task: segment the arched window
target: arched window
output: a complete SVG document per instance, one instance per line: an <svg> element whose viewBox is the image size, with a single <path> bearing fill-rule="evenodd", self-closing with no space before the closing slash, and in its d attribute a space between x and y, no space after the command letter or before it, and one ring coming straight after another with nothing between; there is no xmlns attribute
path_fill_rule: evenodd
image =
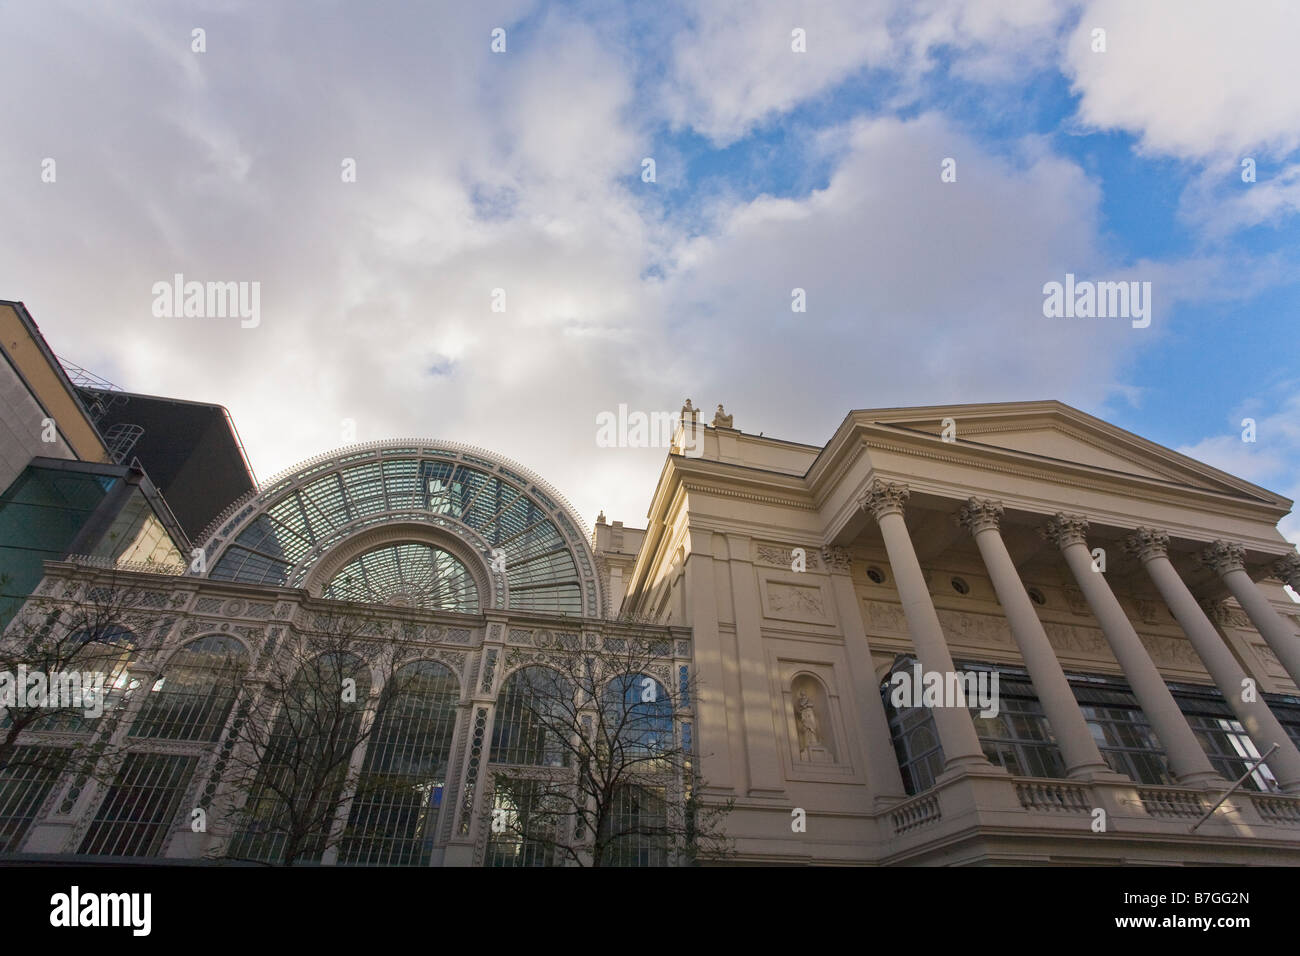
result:
<svg viewBox="0 0 1300 956"><path fill-rule="evenodd" d="M611 813L603 820L606 865L624 866L659 866L667 864L667 785L663 772L671 769L674 740L674 704L662 684L653 677L641 673L617 675L605 687L602 711L602 734L597 746L607 749L602 759L608 761L609 772L616 772L626 781L619 786L610 807Z"/></svg>
<svg viewBox="0 0 1300 956"><path fill-rule="evenodd" d="M133 678L130 670L137 654L137 639L128 628L113 624L89 630L78 631L69 637L57 655L60 670L103 676L102 712L92 696L85 699L87 705L93 704L93 711L73 710L56 711L34 722L29 729L67 733L91 732L98 717L87 717L84 713L100 711L99 717L107 716L119 707L139 684L138 679Z"/></svg>
<svg viewBox="0 0 1300 956"><path fill-rule="evenodd" d="M612 764L632 772L663 770L662 754L674 748L673 703L662 684L654 678L643 674L625 674L614 677L606 686L602 711L603 732L597 745L610 748Z"/></svg>
<svg viewBox="0 0 1300 956"><path fill-rule="evenodd" d="M569 750L561 735L567 736L567 728L573 727L574 707L573 690L567 681L557 672L547 667L531 666L516 671L508 678L498 696L490 759L492 763L557 767L569 766Z"/></svg>
<svg viewBox="0 0 1300 956"><path fill-rule="evenodd" d="M490 867L544 866L557 864L556 840L563 840L571 819L574 796L567 770L572 765L567 740L575 729L576 711L574 689L562 675L548 667L530 666L512 673L499 693L490 756L492 764L555 768L549 776L539 777L535 771L493 773L493 797L488 824L491 828L484 864Z"/></svg>
<svg viewBox="0 0 1300 956"><path fill-rule="evenodd" d="M319 655L303 664L288 687L282 691L269 684L263 698L263 717L254 714L247 722L240 743L248 745L255 769L240 828L228 850L230 858L276 862L319 862L342 798L348 767L361 737L363 714L371 683L370 669L357 655L333 652ZM267 734L258 727L272 706L278 709ZM347 684L355 692L342 697L339 690Z"/></svg>
<svg viewBox="0 0 1300 956"><path fill-rule="evenodd" d="M248 652L238 639L214 633L185 645L169 661L162 675L154 684L130 730L130 737L215 742L219 737L236 698L242 677L248 666Z"/></svg>
<svg viewBox="0 0 1300 956"><path fill-rule="evenodd" d="M340 862L347 864L427 866L451 751L459 691L454 673L444 665L433 661L420 661L404 666L394 677L396 689L378 712L350 813L348 829L340 851Z"/></svg>

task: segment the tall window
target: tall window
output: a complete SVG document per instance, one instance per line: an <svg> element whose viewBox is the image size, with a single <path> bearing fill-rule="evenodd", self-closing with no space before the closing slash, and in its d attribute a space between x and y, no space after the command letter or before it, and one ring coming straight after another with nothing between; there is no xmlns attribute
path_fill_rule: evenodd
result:
<svg viewBox="0 0 1300 956"><path fill-rule="evenodd" d="M40 806L57 780L71 753L69 748L19 746L13 753L4 770L0 771L0 852L18 852Z"/></svg>
<svg viewBox="0 0 1300 956"><path fill-rule="evenodd" d="M215 742L219 737L238 694L241 679L248 667L248 654L242 643L231 637L214 634L189 643L174 655L161 678L154 683L130 731L130 737Z"/></svg>
<svg viewBox="0 0 1300 956"><path fill-rule="evenodd" d="M442 801L459 695L456 677L446 666L430 660L407 665L395 676L401 690L386 701L377 716L340 853L341 863L353 864L428 866L433 839L433 830Z"/></svg>
<svg viewBox="0 0 1300 956"><path fill-rule="evenodd" d="M1015 775L1056 778L1065 776L1064 764L1049 725L1026 672L1022 670L976 662L960 662L955 666L964 671L998 671L997 715L982 716L978 702L967 701L984 757ZM899 659L882 684L881 690L904 785L910 795L930 789L943 769L945 759L931 709L923 706L895 707L891 698L893 674L899 671L911 672L915 658L905 657Z"/></svg>
<svg viewBox="0 0 1300 956"><path fill-rule="evenodd" d="M128 753L80 846L80 853L119 856L158 856L175 819L187 785L199 759L192 756Z"/></svg>
<svg viewBox="0 0 1300 956"><path fill-rule="evenodd" d="M573 705L572 691L559 673L549 668L533 666L515 671L507 680L498 696L496 719L494 723L490 759L492 763L534 766L564 767L569 765L569 751L558 735L565 727L573 725L569 714Z"/></svg>
<svg viewBox="0 0 1300 956"><path fill-rule="evenodd" d="M490 867L543 867L559 864L554 843L562 839L572 813L571 797L564 792L568 782L523 777L499 776L494 784L492 813L488 824L491 828L484 865Z"/></svg>
<svg viewBox="0 0 1300 956"><path fill-rule="evenodd" d="M1051 729L1027 674L1014 669L998 668L999 679L998 698L998 713L994 716L981 716L978 705L972 706L971 711L983 753L996 766L1002 767L1013 775L1052 778L1066 777L1065 766ZM986 665L964 664L957 666L967 669L989 669Z"/></svg>
<svg viewBox="0 0 1300 956"><path fill-rule="evenodd" d="M489 843L485 866L545 866L556 864L555 842L568 836L561 829L571 824L573 800L570 752L559 736L573 725L574 690L560 674L548 667L532 666L513 672L499 692L490 755L492 764L519 767L519 773L495 773ZM555 768L550 774L527 768Z"/></svg>
<svg viewBox="0 0 1300 956"><path fill-rule="evenodd" d="M652 677L642 674L626 674L614 677L605 688L602 719L605 734L599 745L611 748L606 758L611 771L618 771L629 781L619 787L604 823L605 832L602 836L609 846L608 864L626 866L665 866L668 860L666 802L668 787L680 784L665 777L671 761L660 756L675 747L673 702L662 685Z"/></svg>
<svg viewBox="0 0 1300 956"><path fill-rule="evenodd" d="M245 806L239 832L231 842L229 856L271 863L283 861L289 836L305 840L296 849L294 862L311 862L320 860L343 793L349 761L359 741L365 701L370 690L370 671L357 656L344 653L330 653L314 659L302 667L284 696L279 713L258 753L260 764ZM339 690L345 680L355 681L355 705L340 706Z"/></svg>
<svg viewBox="0 0 1300 956"><path fill-rule="evenodd" d="M611 831L619 835L613 842L608 864L618 866L666 866L668 862L668 849L664 831L667 825L666 787L626 784L619 788L613 802Z"/></svg>
<svg viewBox="0 0 1300 956"><path fill-rule="evenodd" d="M101 719L116 710L139 685L139 681L131 675L131 670L137 651L137 642L134 634L128 629L119 625L109 625L92 631L88 630L76 633L69 640L81 646L71 657L66 669L79 671L104 674L104 688L101 718L89 718L80 712L60 711L34 721L29 729L65 733L88 733L93 730L97 719Z"/></svg>
<svg viewBox="0 0 1300 956"><path fill-rule="evenodd" d="M673 703L661 683L649 676L636 674L615 676L606 687L603 711L606 740L600 741L614 748L612 766L624 766L633 771L655 771L663 769L663 761L656 756L674 745Z"/></svg>
<svg viewBox="0 0 1300 956"><path fill-rule="evenodd" d="M1236 781L1261 755L1261 751L1249 736L1231 708L1215 688L1193 685L1172 684L1170 688L1180 709L1184 714L1215 769L1226 779ZM1276 779L1266 762L1253 769L1243 784L1244 788L1265 792L1275 792L1281 790ZM1277 714L1279 709L1275 703L1269 702Z"/></svg>

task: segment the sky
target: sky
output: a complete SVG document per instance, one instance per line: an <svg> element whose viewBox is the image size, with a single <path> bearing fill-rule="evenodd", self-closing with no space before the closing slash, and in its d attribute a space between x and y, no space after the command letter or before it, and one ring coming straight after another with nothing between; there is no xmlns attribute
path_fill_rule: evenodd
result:
<svg viewBox="0 0 1300 956"><path fill-rule="evenodd" d="M1300 500L1300 5L1289 0L1084 0L541 2L84 2L0 0L0 216L0 297L24 301L57 354L131 391L219 403L229 409L259 480L351 441L428 437L483 446L532 468L563 492L589 527L598 513L642 527L666 448L600 447L601 413L725 407L743 431L822 445L852 408L1055 398L1288 497ZM1151 320L1045 316L1043 286L1066 278L1151 283ZM257 284L258 318L170 313L154 287L184 280ZM1280 528L1300 541L1300 516Z"/></svg>

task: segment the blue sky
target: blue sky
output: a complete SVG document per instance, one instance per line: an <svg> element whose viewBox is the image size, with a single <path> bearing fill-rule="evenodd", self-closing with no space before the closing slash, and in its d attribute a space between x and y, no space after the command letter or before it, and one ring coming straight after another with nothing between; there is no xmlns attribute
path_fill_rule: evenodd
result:
<svg viewBox="0 0 1300 956"><path fill-rule="evenodd" d="M1300 497L1300 363L1296 363L1300 192L1300 7L1280 0L1158 2L1011 0L808 3L726 0L625 5L497 0L457 8L375 3L362 18L347 3L52 3L0 7L10 52L0 66L2 213L0 296L25 300L57 352L131 390L219 402L230 408L260 478L340 444L349 422L358 440L424 435L485 445L535 468L570 496L580 513L641 524L664 449L597 449L594 416L622 405L649 411L725 404L743 430L822 443L851 407L1057 398L1293 498ZM257 327L152 316L150 287L180 271L192 279L261 282L263 314ZM1041 287L1065 275L1153 283L1153 323L1141 330L1120 319L1045 319ZM791 288L806 289L808 312L790 312ZM41 161L58 160L57 183L40 182ZM957 182L939 181L944 157L957 159ZM1257 420L1257 442L1242 442L1240 421ZM344 158L356 160L357 182L340 181ZM1241 181L1242 158L1256 160L1256 182ZM488 308L496 288L508 296L504 314ZM496 27L506 30L506 52L489 49ZM643 159L655 159L656 182L642 181ZM193 28L206 30L206 50L192 50ZM791 49L794 29L804 30L806 53Z"/></svg>

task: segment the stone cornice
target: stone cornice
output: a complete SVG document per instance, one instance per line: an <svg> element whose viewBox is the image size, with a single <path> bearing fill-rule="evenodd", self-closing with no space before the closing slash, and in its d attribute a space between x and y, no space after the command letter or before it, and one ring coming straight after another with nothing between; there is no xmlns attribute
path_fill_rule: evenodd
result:
<svg viewBox="0 0 1300 956"><path fill-rule="evenodd" d="M690 493L706 494L712 496L751 501L810 511L815 510L814 504L805 499L743 491L737 488L704 484L700 482L683 479L681 483L684 490Z"/></svg>

